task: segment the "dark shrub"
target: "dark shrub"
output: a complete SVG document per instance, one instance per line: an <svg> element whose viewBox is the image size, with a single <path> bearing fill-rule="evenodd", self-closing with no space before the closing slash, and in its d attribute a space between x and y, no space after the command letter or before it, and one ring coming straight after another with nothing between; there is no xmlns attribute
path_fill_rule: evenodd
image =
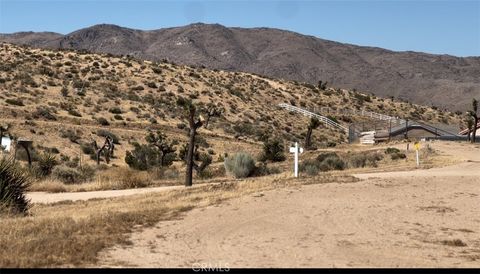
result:
<svg viewBox="0 0 480 274"><path fill-rule="evenodd" d="M106 126L110 125L110 124L107 119L106 119L102 117L101 117L97 119L97 122L101 125Z"/></svg>
<svg viewBox="0 0 480 274"><path fill-rule="evenodd" d="M42 153L39 157L37 162L36 165L39 175L43 177L47 176L51 174L53 169L58 163L55 156L51 154L47 153Z"/></svg>
<svg viewBox="0 0 480 274"><path fill-rule="evenodd" d="M260 158L261 161L265 161L269 160L275 162L284 161L286 158L284 154L284 146L282 142L278 139L269 139L264 142L263 147L263 152Z"/></svg>

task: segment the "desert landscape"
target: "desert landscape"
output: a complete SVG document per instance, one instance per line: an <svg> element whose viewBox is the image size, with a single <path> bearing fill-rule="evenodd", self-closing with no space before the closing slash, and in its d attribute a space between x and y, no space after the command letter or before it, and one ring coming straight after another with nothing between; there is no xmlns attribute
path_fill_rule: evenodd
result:
<svg viewBox="0 0 480 274"><path fill-rule="evenodd" d="M69 32L37 31L17 31L22 22L4 19L0 25L0 270L14 268L179 268L194 270L226 272L238 268L480 268L480 127L478 105L480 94L480 60L478 56L458 56L411 51L399 51L334 41L276 27L235 27L214 23L195 23L174 27L140 29L101 22L82 28L68 26ZM0 2L0 17L9 18L3 11L16 5ZM179 4L152 1L141 5L175 5ZM198 2L192 14L208 4ZM292 4L300 14L308 11ZM319 5L314 0L304 5ZM453 45L454 37L444 43Z"/></svg>

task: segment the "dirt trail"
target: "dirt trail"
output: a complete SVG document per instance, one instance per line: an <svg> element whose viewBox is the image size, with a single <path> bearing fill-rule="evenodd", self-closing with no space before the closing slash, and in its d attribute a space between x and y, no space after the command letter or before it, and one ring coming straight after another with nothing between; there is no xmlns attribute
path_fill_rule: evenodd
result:
<svg viewBox="0 0 480 274"><path fill-rule="evenodd" d="M413 267L480 267L480 177L476 172L480 167L480 148L468 144L432 143L433 147L449 154L455 152L456 157L475 162L467 162L441 169L417 170L411 172L371 174L363 178L376 177L349 184L308 185L296 188L278 189L236 199L214 206L191 210L181 219L158 223L155 227L131 234L131 246L117 246L100 253L98 266L111 267L127 266L150 267L197 267L201 265L209 267Z"/></svg>
<svg viewBox="0 0 480 274"><path fill-rule="evenodd" d="M53 203L63 201L72 200L70 201L87 200L97 198L109 198L116 197L139 194L158 192L167 191L177 189L184 188L184 186L165 186L167 187L144 188L117 190L99 191L77 192L52 193L40 192L29 192L26 197L31 200L32 203Z"/></svg>

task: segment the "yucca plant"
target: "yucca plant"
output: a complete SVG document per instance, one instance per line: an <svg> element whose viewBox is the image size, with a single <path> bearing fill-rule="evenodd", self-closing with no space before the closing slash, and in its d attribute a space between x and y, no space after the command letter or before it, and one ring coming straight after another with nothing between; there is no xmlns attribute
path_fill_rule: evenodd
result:
<svg viewBox="0 0 480 274"><path fill-rule="evenodd" d="M7 158L2 158L0 161L0 211L5 211L16 214L27 214L29 207L29 201L26 197L26 191L30 184L29 178L23 171L19 169L11 159Z"/></svg>
<svg viewBox="0 0 480 274"><path fill-rule="evenodd" d="M37 164L39 175L44 177L49 175L51 174L53 169L58 163L55 156L49 153L43 153L39 158Z"/></svg>

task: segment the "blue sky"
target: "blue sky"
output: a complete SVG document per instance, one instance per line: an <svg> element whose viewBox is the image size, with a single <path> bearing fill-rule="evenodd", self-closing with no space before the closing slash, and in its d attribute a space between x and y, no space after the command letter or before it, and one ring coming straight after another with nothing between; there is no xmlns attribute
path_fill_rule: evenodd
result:
<svg viewBox="0 0 480 274"><path fill-rule="evenodd" d="M230 0L216 1L181 1L151 0L127 1L109 0L61 1L39 0L0 0L0 33L10 33L20 31L51 31L65 34L78 29L101 23L107 23L144 30L186 25L194 22L217 23L232 27L269 27L285 29L330 40L353 44L380 47L400 51L410 50L440 54L449 54L459 56L480 56L480 0L460 1L438 1L424 0L416 1L390 0L324 1L320 0L300 1L247 0L241 1Z"/></svg>

